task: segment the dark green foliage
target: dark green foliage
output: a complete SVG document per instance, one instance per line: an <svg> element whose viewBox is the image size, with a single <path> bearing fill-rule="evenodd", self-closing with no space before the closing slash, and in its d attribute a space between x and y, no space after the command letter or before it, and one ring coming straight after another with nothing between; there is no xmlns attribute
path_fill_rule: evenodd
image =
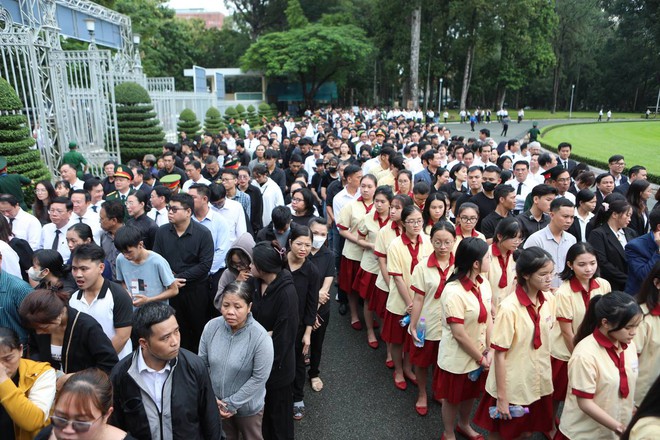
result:
<svg viewBox="0 0 660 440"><path fill-rule="evenodd" d="M126 163L132 159L141 160L145 154L159 154L164 140L164 134L151 104L151 100L146 90L138 84L133 82L127 82L115 86L115 97L117 105L117 114L119 137L119 143L122 163Z"/></svg>
<svg viewBox="0 0 660 440"><path fill-rule="evenodd" d="M238 117L238 113L234 107L230 106L225 110L224 120L225 122L228 126L231 124L231 120L234 119L234 124L232 125L236 125L236 120Z"/></svg>
<svg viewBox="0 0 660 440"><path fill-rule="evenodd" d="M259 117L260 119L263 123L264 119L269 122L273 115L272 108L266 103L262 103L258 105Z"/></svg>
<svg viewBox="0 0 660 440"><path fill-rule="evenodd" d="M219 133L225 126L220 111L214 107L210 107L207 111L205 115L204 128L205 130L214 134Z"/></svg>
<svg viewBox="0 0 660 440"><path fill-rule="evenodd" d="M177 132L185 132L189 137L193 137L201 132L201 127L200 123L197 119L196 114L190 109L185 108L179 116L179 119L177 123Z"/></svg>
<svg viewBox="0 0 660 440"><path fill-rule="evenodd" d="M252 129L256 128L256 127L261 125L259 117L255 108L252 104L247 107L247 119L248 123Z"/></svg>
<svg viewBox="0 0 660 440"><path fill-rule="evenodd" d="M236 111L240 120L246 120L247 118L247 112L245 108L242 104L238 104L236 107Z"/></svg>

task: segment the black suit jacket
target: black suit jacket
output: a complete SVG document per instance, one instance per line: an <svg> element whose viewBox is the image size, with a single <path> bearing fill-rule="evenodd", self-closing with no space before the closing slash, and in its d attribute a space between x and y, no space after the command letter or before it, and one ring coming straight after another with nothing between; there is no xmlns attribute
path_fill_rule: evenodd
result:
<svg viewBox="0 0 660 440"><path fill-rule="evenodd" d="M574 160L569 158L568 161L568 170L569 172L573 170L577 165L577 162ZM563 167L563 162L558 156L557 159L558 165Z"/></svg>
<svg viewBox="0 0 660 440"><path fill-rule="evenodd" d="M601 276L610 282L613 290L623 291L627 280L628 265L624 249L609 225L605 224L593 229L589 236L588 241L595 249L600 270ZM628 243L637 236L635 232L628 228L624 228L625 236Z"/></svg>

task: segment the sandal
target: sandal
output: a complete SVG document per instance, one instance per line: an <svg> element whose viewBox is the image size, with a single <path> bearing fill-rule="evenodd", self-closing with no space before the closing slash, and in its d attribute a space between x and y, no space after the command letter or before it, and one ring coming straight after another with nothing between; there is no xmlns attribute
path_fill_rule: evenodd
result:
<svg viewBox="0 0 660 440"><path fill-rule="evenodd" d="M311 388L316 392L320 392L323 388L324 385L322 381L319 377L315 377L310 379L311 383Z"/></svg>

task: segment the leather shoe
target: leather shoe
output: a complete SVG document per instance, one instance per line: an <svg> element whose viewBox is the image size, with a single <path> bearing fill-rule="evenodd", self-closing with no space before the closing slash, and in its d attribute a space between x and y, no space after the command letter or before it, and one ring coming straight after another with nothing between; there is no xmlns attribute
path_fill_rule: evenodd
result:
<svg viewBox="0 0 660 440"><path fill-rule="evenodd" d="M378 349L379 345L378 339L374 341L368 341L368 345L371 346L369 347L375 350L376 349Z"/></svg>
<svg viewBox="0 0 660 440"><path fill-rule="evenodd" d="M390 359L385 361L385 364L388 369L393 369L394 367L394 365L393 360Z"/></svg>
<svg viewBox="0 0 660 440"><path fill-rule="evenodd" d="M415 408L416 412L421 416L426 416L428 412L428 407L426 406L417 406L416 404Z"/></svg>
<svg viewBox="0 0 660 440"><path fill-rule="evenodd" d="M340 303L338 309L339 314L343 316L344 314L345 316L348 310L347 305L348 304L342 303Z"/></svg>
<svg viewBox="0 0 660 440"><path fill-rule="evenodd" d="M362 330L363 327L361 321L356 321L351 323L351 327L355 330L358 331Z"/></svg>
<svg viewBox="0 0 660 440"><path fill-rule="evenodd" d="M395 385L399 390L405 391L407 388L407 383L405 379L404 380L400 382L396 381L396 374L397 373L393 372L393 376Z"/></svg>

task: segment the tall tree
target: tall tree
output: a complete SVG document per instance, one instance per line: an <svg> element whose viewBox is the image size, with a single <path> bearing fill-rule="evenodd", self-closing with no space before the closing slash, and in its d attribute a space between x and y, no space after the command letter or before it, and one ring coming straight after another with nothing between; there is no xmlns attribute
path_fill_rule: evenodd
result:
<svg viewBox="0 0 660 440"><path fill-rule="evenodd" d="M421 20L421 3L417 0L411 15L411 34L410 57L410 84L412 108L416 110L419 108L419 68L420 46Z"/></svg>
<svg viewBox="0 0 660 440"><path fill-rule="evenodd" d="M287 5L287 0L225 0L226 5L230 11L234 11L236 18L237 25L250 35L251 40L255 40L269 31L278 30L283 30L286 26L286 18L284 12Z"/></svg>

